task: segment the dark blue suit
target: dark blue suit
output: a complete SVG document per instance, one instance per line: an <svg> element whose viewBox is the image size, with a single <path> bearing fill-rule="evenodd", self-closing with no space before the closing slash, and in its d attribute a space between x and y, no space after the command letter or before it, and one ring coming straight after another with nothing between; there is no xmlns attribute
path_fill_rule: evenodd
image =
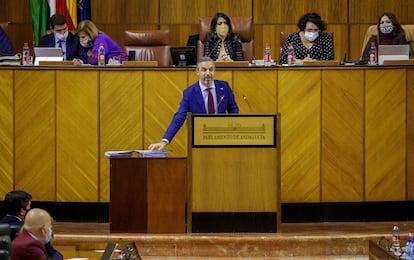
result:
<svg viewBox="0 0 414 260"><path fill-rule="evenodd" d="M79 38L69 32L68 36L66 40L66 60L72 60L75 58L79 58L83 60L85 63L87 60L87 56L86 51L82 50L85 48L81 48L79 41ZM42 47L55 47L56 45L56 40L54 34L55 33L51 33L46 35L41 38L39 46Z"/></svg>
<svg viewBox="0 0 414 260"><path fill-rule="evenodd" d="M171 142L173 138L178 131L184 123L187 116L187 112L190 112L194 114L206 114L206 109L202 93L200 87L199 82L197 82L183 91L183 96L178 110L175 114L163 138ZM220 114L227 113L237 114L239 111L237 104L235 101L234 95L228 83L224 81L218 80L214 80L216 94L218 106L217 111Z"/></svg>

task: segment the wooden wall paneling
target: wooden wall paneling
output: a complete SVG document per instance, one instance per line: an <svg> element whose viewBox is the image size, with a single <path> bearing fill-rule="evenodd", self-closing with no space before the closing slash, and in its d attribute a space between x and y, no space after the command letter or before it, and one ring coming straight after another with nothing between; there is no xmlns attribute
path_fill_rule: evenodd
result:
<svg viewBox="0 0 414 260"><path fill-rule="evenodd" d="M104 156L105 151L112 150L125 150L146 149L143 145L143 80L143 71L137 71L132 75L130 71L101 71L100 76L100 108L99 112L100 122L100 149L99 153L100 159L99 192L99 201L109 202L109 169L110 171L109 159Z"/></svg>
<svg viewBox="0 0 414 260"><path fill-rule="evenodd" d="M321 109L320 105L321 97L321 74L319 70L292 70L287 68L278 72L278 112L281 113L282 122L281 137L281 187L283 187L281 194L281 202L320 202L320 139Z"/></svg>
<svg viewBox="0 0 414 260"><path fill-rule="evenodd" d="M159 1L147 0L134 1L124 0L102 0L100 1L91 1L92 19L96 24L119 24L117 25L126 24L159 24Z"/></svg>
<svg viewBox="0 0 414 260"><path fill-rule="evenodd" d="M407 181L406 179L407 187L407 200L414 200L414 69L407 69L407 105L406 103L407 111L407 134L406 138L407 142L406 144L407 158Z"/></svg>
<svg viewBox="0 0 414 260"><path fill-rule="evenodd" d="M250 71L246 71L234 71L233 91L241 114L260 113L277 113L277 72L274 70L264 70L259 73L255 73ZM242 98L246 95L247 102Z"/></svg>
<svg viewBox="0 0 414 260"><path fill-rule="evenodd" d="M160 2L160 25L171 24L199 24L199 17L206 16L213 16L217 12L223 12L230 16L252 16L252 0L228 0L224 1L214 0L200 0L196 1L190 0L165 0Z"/></svg>
<svg viewBox="0 0 414 260"><path fill-rule="evenodd" d="M406 200L406 99L406 75L405 70L387 70L386 72L380 69L366 71L365 87L366 89L365 104L365 176L366 182L365 186L366 194L365 196L367 201L381 201Z"/></svg>
<svg viewBox="0 0 414 260"><path fill-rule="evenodd" d="M4 0L2 4L1 3L2 9L0 12L2 19L0 19L1 20L6 20L10 21L14 23L31 23L32 22L30 5L30 0L14 0L12 1L8 0ZM4 16L5 19L3 19L3 14Z"/></svg>
<svg viewBox="0 0 414 260"><path fill-rule="evenodd" d="M15 105L15 151L14 155L15 165L15 189L20 189L25 190L32 195L34 200L45 201L56 201L55 178L55 148L55 75L55 70L28 70L22 69L15 71L14 77L15 87L14 91Z"/></svg>
<svg viewBox="0 0 414 260"><path fill-rule="evenodd" d="M144 97L143 96L144 116L144 148L146 148L152 143L160 141L169 125L174 114L178 109L182 96L182 91L188 87L188 73L185 69L181 71L146 71L144 74L145 83L143 87ZM187 134L186 127L183 125L167 149L172 150L171 156L176 157L183 157L187 156Z"/></svg>
<svg viewBox="0 0 414 260"><path fill-rule="evenodd" d="M99 132L98 125L99 116L98 109L99 105L98 88L99 80L98 75L99 71L96 70L92 71L71 70L67 71L57 71L56 79L57 83L56 92L57 115L56 116L56 142L57 148L56 165L57 181L56 179L57 201L65 201L94 202L98 201L98 181L99 155L98 136Z"/></svg>
<svg viewBox="0 0 414 260"><path fill-rule="evenodd" d="M349 50L348 45L349 47L348 40L348 35L349 33L347 24L329 24L327 30L328 31L332 31L333 33L333 43L335 55L335 60L339 61L343 59L344 53L345 53L349 54Z"/></svg>
<svg viewBox="0 0 414 260"><path fill-rule="evenodd" d="M0 73L0 94L0 112L1 116L0 125L0 174L1 178L0 187L0 197L4 198L5 194L14 189L14 128L13 126L14 116L13 83L13 70L5 70Z"/></svg>
<svg viewBox="0 0 414 260"><path fill-rule="evenodd" d="M362 51L364 47L363 45L365 34L368 28L371 24L350 24L349 27L349 54L347 59L350 60L357 60L361 59L362 53Z"/></svg>
<svg viewBox="0 0 414 260"><path fill-rule="evenodd" d="M322 137L321 142L321 201L326 202L363 201L364 195L363 161L364 157L363 150L363 140L364 134L363 129L364 107L364 74L362 71L350 70L327 70L322 72L322 124L321 133Z"/></svg>
<svg viewBox="0 0 414 260"><path fill-rule="evenodd" d="M348 5L347 0L323 0L317 1L295 0L288 1L278 0L254 0L253 6L254 20L255 24L296 24L302 15L308 12L315 12L321 15L323 20L328 23L347 23L347 15Z"/></svg>
<svg viewBox="0 0 414 260"><path fill-rule="evenodd" d="M376 24L378 20L380 14L384 12L391 12L395 14L401 24L412 23L414 22L414 18L412 14L414 9L414 2L410 0L396 0L392 1L384 0L368 0L364 1L354 0L349 0L349 22L352 24L362 24L360 23Z"/></svg>

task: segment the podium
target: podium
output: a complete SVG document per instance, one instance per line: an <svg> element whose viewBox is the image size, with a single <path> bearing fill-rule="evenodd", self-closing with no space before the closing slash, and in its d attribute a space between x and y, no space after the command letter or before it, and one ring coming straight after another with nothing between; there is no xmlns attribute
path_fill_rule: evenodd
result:
<svg viewBox="0 0 414 260"><path fill-rule="evenodd" d="M109 208L110 226L110 232L135 233L186 233L186 211L185 207L186 199L186 158L168 158L110 157L110 204Z"/></svg>
<svg viewBox="0 0 414 260"><path fill-rule="evenodd" d="M187 205L187 232L276 232L281 219L280 198L280 125L279 121L280 115L251 114L247 115L197 115L189 113L187 119L188 134Z"/></svg>

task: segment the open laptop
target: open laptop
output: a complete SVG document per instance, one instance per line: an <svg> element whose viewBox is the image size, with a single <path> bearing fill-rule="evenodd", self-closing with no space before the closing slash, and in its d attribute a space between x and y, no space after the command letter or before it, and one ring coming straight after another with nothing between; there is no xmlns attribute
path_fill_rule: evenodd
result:
<svg viewBox="0 0 414 260"><path fill-rule="evenodd" d="M35 60L35 64L33 65L39 65L39 62L42 61L63 61L63 53L61 48L47 47L34 47Z"/></svg>
<svg viewBox="0 0 414 260"><path fill-rule="evenodd" d="M409 49L410 51L409 45L379 45L378 48L378 64L380 65L384 64L384 60L409 60Z"/></svg>

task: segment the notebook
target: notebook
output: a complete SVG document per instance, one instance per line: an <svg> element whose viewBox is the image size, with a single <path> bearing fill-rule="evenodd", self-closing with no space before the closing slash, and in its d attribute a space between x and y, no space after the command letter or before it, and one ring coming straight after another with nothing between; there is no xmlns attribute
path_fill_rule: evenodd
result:
<svg viewBox="0 0 414 260"><path fill-rule="evenodd" d="M379 45L378 48L378 64L380 65L384 64L384 60L408 60L409 58L409 45Z"/></svg>
<svg viewBox="0 0 414 260"><path fill-rule="evenodd" d="M63 61L63 53L61 48L47 47L34 47L35 60L35 64L33 65L39 65L39 62L42 61Z"/></svg>

